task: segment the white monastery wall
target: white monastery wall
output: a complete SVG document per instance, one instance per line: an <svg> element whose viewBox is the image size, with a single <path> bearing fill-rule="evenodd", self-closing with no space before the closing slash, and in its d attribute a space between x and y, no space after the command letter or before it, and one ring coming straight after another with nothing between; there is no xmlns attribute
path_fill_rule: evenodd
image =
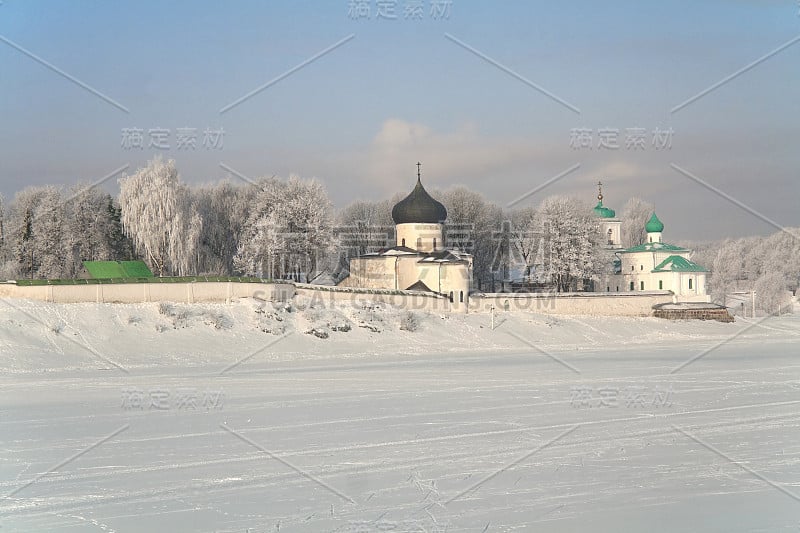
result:
<svg viewBox="0 0 800 533"><path fill-rule="evenodd" d="M661 303L671 303L673 295L670 291L641 291L636 293L495 293L480 295L472 295L469 300L469 312L490 312L493 305L496 312L528 312L561 315L622 316L651 316L652 306Z"/></svg>
<svg viewBox="0 0 800 533"><path fill-rule="evenodd" d="M197 302L220 302L229 303L232 299L248 297L258 297L269 300L282 301L291 299L295 291L294 285L285 283L195 282L197 283L132 283L76 285L19 286L9 283L0 285L0 297L30 299L58 303L78 303L85 302L108 303L134 303L167 301L192 303Z"/></svg>
<svg viewBox="0 0 800 533"><path fill-rule="evenodd" d="M457 297L451 305L447 297L430 293L374 289L312 286L307 284L271 283L197 282L193 283L150 283L75 285L19 286L9 283L0 285L0 297L29 299L60 303L98 302L103 303L134 303L168 301L175 302L229 302L237 298L253 297L275 301L289 301L295 294L305 296L317 301L322 305L333 305L344 302L359 303L381 302L406 309L436 312L455 312L488 313L493 305L496 312L525 312L568 315L651 316L654 304L673 302L671 291L642 291L630 293L562 293L558 294L520 293L473 294L460 306ZM695 301L707 301L707 296L699 295Z"/></svg>

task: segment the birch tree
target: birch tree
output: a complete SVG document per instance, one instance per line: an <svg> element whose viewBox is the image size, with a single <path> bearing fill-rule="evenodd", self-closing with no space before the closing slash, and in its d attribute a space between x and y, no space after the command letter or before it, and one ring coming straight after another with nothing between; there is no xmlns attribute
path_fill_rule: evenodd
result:
<svg viewBox="0 0 800 533"><path fill-rule="evenodd" d="M201 221L194 209L186 186L181 183L173 160L165 162L156 158L132 175L120 179L120 205L122 212L121 220L125 232L133 241L136 251L144 257L156 275L187 275L193 268Z"/></svg>

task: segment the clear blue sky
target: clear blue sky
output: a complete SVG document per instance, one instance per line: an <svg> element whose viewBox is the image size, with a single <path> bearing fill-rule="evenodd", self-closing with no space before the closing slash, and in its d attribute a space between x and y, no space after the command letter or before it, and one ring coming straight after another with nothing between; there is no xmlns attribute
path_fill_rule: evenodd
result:
<svg viewBox="0 0 800 533"><path fill-rule="evenodd" d="M671 109L800 35L800 7L796 1L495 2L451 0L446 18L431 15L432 0L424 0L421 20L404 17L408 0L390 1L397 19L376 19L379 1L369 0L370 18L354 19L349 0L318 2L132 2L3 0L0 11L0 191L7 197L28 184L91 182L128 163L131 172L157 154L176 160L183 179L190 183L217 181L227 175L220 162L250 177L296 174L321 179L338 207L356 198L381 198L412 188L417 160L423 161L423 182L431 189L463 184L504 205L578 163L581 167L526 200L533 205L552 192L578 194L592 199L596 180L605 181L606 203L617 210L632 195L654 202L670 239L702 239L774 232L772 227L670 167L671 162L782 225L799 226L800 41L791 45L678 111ZM352 39L224 113L221 109L352 34ZM20 47L129 110L122 110L14 48ZM144 129L144 150L122 147L123 127ZM593 150L569 147L573 128L591 128ZM148 147L147 129L169 128L169 150ZM645 128L646 149L625 149L626 128ZM201 147L205 128L226 130L222 150ZM177 150L177 128L197 128L196 149ZM498 62L578 110L579 114L475 54ZM617 128L619 149L597 148L599 128ZM651 139L653 129L672 130L672 149L656 150ZM472 48L475 53L447 38L446 34ZM103 186L114 193L114 178Z"/></svg>

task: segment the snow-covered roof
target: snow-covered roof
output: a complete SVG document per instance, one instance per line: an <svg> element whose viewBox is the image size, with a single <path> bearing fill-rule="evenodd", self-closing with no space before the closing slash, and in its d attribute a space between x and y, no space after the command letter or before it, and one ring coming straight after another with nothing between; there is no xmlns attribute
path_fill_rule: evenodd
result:
<svg viewBox="0 0 800 533"><path fill-rule="evenodd" d="M359 256L361 258L379 258L389 256L416 256L420 257L419 262L431 262L435 263L450 262L462 262L468 260L470 254L456 250L443 250L432 252L420 252L404 246L394 246L394 247L383 249L376 252L369 253Z"/></svg>
<svg viewBox="0 0 800 533"><path fill-rule="evenodd" d="M434 292L422 281L419 280L412 284L404 290L415 291Z"/></svg>
<svg viewBox="0 0 800 533"><path fill-rule="evenodd" d="M413 255L419 253L414 250L408 247L402 246L395 246L379 251L378 254L383 255Z"/></svg>
<svg viewBox="0 0 800 533"><path fill-rule="evenodd" d="M451 250L441 250L443 251L432 252L421 254L422 258L417 262L426 263L430 262L435 263L460 262L467 261L468 254L462 252Z"/></svg>
<svg viewBox="0 0 800 533"><path fill-rule="evenodd" d="M621 250L617 253L628 253L647 252L662 251L687 252L690 251L678 246L661 242L649 242L623 250Z"/></svg>
<svg viewBox="0 0 800 533"><path fill-rule="evenodd" d="M654 268L651 272L707 272L707 269L681 256L675 255L671 255Z"/></svg>
<svg viewBox="0 0 800 533"><path fill-rule="evenodd" d="M370 252L357 257L364 258L374 258L388 256L413 255L418 255L418 252L410 248L403 246L393 246L395 247L385 248L381 249L375 252Z"/></svg>

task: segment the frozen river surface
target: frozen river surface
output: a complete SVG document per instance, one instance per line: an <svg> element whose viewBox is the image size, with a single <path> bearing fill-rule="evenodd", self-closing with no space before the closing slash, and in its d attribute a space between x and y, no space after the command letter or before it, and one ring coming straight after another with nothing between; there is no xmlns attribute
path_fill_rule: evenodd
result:
<svg viewBox="0 0 800 533"><path fill-rule="evenodd" d="M533 347L502 351L441 351L363 358L332 354L321 359L266 360L260 353L233 367L214 360L191 365L142 366L122 372L111 366L4 374L0 394L0 531L200 531L233 532L351 531L795 531L800 530L800 341L796 318L770 320L731 340L694 338L643 345L600 345L582 350ZM735 334L748 324L739 322L728 331Z"/></svg>

